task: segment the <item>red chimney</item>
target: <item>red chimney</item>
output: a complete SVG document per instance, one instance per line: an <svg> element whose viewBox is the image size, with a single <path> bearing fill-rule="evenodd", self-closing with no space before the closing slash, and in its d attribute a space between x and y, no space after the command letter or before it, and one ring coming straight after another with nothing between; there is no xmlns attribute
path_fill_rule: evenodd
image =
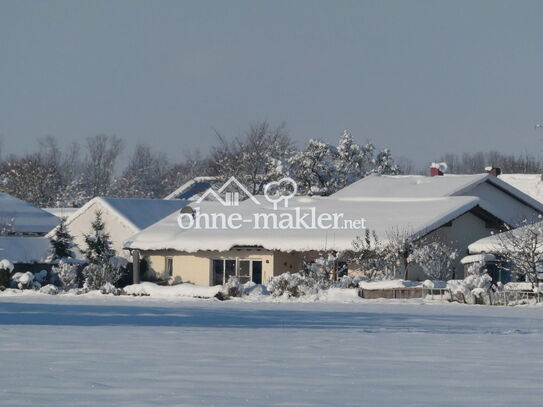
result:
<svg viewBox="0 0 543 407"><path fill-rule="evenodd" d="M440 163L431 163L430 170L430 176L440 176L444 175L444 171L448 168L447 167L446 163L442 162Z"/></svg>

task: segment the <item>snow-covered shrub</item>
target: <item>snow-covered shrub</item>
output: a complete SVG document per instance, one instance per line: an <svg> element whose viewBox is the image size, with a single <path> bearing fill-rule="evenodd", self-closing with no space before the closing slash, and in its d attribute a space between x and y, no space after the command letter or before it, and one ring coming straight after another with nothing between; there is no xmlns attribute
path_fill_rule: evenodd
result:
<svg viewBox="0 0 543 407"><path fill-rule="evenodd" d="M98 290L108 283L114 286L122 277L124 273L124 269L115 266L110 264L101 265L97 264L88 264L83 270L84 284L84 288L88 290Z"/></svg>
<svg viewBox="0 0 543 407"><path fill-rule="evenodd" d="M353 249L350 253L351 260L359 266L361 271L368 279L373 280L392 279L394 276L388 264L384 251L384 247L374 230L373 232L366 228L364 236L358 236L352 243Z"/></svg>
<svg viewBox="0 0 543 407"><path fill-rule="evenodd" d="M269 282L267 286L268 291L274 296L281 296L285 295L293 297L299 297L301 296L315 294L324 289L329 288L330 283L325 281L319 280L309 276L306 276L300 273L290 273L288 272L272 278Z"/></svg>
<svg viewBox="0 0 543 407"><path fill-rule="evenodd" d="M57 278L62 288L66 291L78 287L78 265L66 262L61 260L58 265L52 267L52 272Z"/></svg>
<svg viewBox="0 0 543 407"><path fill-rule="evenodd" d="M42 286L47 284L48 273L47 270L42 270L37 273L34 274L34 281L35 281L41 284Z"/></svg>
<svg viewBox="0 0 543 407"><path fill-rule="evenodd" d="M223 289L223 293L227 298L232 297L241 297L243 294L243 286L237 276L230 276Z"/></svg>
<svg viewBox="0 0 543 407"><path fill-rule="evenodd" d="M416 263L420 266L428 277L432 280L448 280L454 277L455 259L457 258L458 252L455 248L439 241L435 241L431 242L421 242L413 251L409 257L409 261Z"/></svg>
<svg viewBox="0 0 543 407"><path fill-rule="evenodd" d="M58 294L59 290L56 286L52 284L48 284L40 288L40 293L48 294L50 295L54 295Z"/></svg>
<svg viewBox="0 0 543 407"><path fill-rule="evenodd" d="M486 272L484 266L484 262L478 262L472 264L467 271L467 275L464 280L450 280L447 285L451 292L453 300L471 304L482 304L485 300L485 296L490 290L492 286L492 279Z"/></svg>
<svg viewBox="0 0 543 407"><path fill-rule="evenodd" d="M28 271L23 273L21 272L15 273L11 278L11 286L17 288L22 289L26 289L39 288L42 286L38 282L34 282L34 274Z"/></svg>
<svg viewBox="0 0 543 407"><path fill-rule="evenodd" d="M168 279L168 285L175 285L182 284L183 282L181 277L179 276L173 276Z"/></svg>
<svg viewBox="0 0 543 407"><path fill-rule="evenodd" d="M358 288L361 281L368 281L368 277L363 275L345 275L338 280L335 287L347 289L348 288Z"/></svg>
<svg viewBox="0 0 543 407"><path fill-rule="evenodd" d="M10 279L10 275L14 268L13 264L8 260L4 259L0 261L0 287L6 287L9 285Z"/></svg>
<svg viewBox="0 0 543 407"><path fill-rule="evenodd" d="M257 297L259 296L270 295L270 293L265 285L260 284L256 284L252 282L248 282L243 285L243 296Z"/></svg>
<svg viewBox="0 0 543 407"><path fill-rule="evenodd" d="M105 283L105 284L100 287L100 292L103 294L107 294L120 295L121 291L119 288L117 288L112 284L108 282Z"/></svg>

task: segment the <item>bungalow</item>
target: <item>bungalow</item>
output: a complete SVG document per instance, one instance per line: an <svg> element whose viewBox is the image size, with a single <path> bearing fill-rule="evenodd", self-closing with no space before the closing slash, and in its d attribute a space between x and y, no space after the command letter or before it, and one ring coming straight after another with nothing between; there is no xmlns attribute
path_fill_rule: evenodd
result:
<svg viewBox="0 0 543 407"><path fill-rule="evenodd" d="M129 253L123 250L123 242L131 236L170 214L177 211L187 205L187 201L179 200L135 199L127 199L95 197L68 217L66 225L76 244L81 249L85 248L84 240L86 234L91 233L91 224L95 218L96 212L100 211L105 225L105 231L109 233L112 244L112 248L116 250L118 256L129 258ZM55 234L55 228L48 233L47 238Z"/></svg>
<svg viewBox="0 0 543 407"><path fill-rule="evenodd" d="M243 281L264 282L283 272L300 270L304 261L314 259L317 253L327 250L350 250L354 239L364 234L364 230L343 223L335 227L301 227L271 228L255 227L255 219L295 216L297 212L323 214L337 217L344 221L363 220L364 227L375 232L379 239L386 240L393 229L409 232L416 239L430 237L453 243L460 254L465 254L470 243L499 230L504 224L513 224L517 216L533 219L543 212L543 205L488 173L479 175L427 177L421 176L371 176L359 181L327 198L296 197L288 203L288 207L277 209L265 203L265 199L259 197L258 205L248 199L237 206L223 206L216 202L203 202L193 205L186 213L197 210L199 214L220 214L219 219L243 219L235 228L188 227L180 220L184 217L175 213L129 238L124 247L129 250L136 250L148 263L149 278L179 277L183 281L203 285L223 284L230 275L236 275ZM422 270L414 269L409 274L410 279L426 279ZM456 265L456 277L462 277L464 269L459 259ZM185 216L185 221L193 222Z"/></svg>

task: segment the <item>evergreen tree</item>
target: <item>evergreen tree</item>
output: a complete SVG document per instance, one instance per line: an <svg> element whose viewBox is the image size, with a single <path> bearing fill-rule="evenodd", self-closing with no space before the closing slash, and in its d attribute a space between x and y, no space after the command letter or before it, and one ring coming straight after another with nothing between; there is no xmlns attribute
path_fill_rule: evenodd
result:
<svg viewBox="0 0 543 407"><path fill-rule="evenodd" d="M92 290L100 289L105 285L109 284L114 286L120 279L123 275L124 269L122 265L115 256L115 250L111 248L111 242L108 234L105 230L105 225L102 219L101 211L97 211L95 219L92 223L92 234L85 234L85 241L87 248L84 252L90 264L86 266L83 272L85 279L85 288Z"/></svg>
<svg viewBox="0 0 543 407"><path fill-rule="evenodd" d="M50 239L52 248L52 252L50 258L53 261L62 259L67 258L71 258L75 257L72 250L74 246L73 237L69 232L66 225L66 217L62 217L53 237Z"/></svg>
<svg viewBox="0 0 543 407"><path fill-rule="evenodd" d="M92 233L84 235L86 247L87 247L84 253L91 264L102 265L109 263L111 258L115 256L115 252L111 247L111 241L109 235L105 230L105 224L102 219L102 214L100 210L95 213L95 218L91 225L92 229Z"/></svg>

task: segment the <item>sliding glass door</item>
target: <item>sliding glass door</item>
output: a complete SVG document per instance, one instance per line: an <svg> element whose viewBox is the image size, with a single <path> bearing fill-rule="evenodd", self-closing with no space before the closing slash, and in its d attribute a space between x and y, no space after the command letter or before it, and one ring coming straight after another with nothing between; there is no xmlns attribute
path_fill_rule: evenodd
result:
<svg viewBox="0 0 543 407"><path fill-rule="evenodd" d="M212 259L212 279L213 285L221 285L226 283L230 276L237 276L242 284L251 281L257 284L262 284L262 260L242 259Z"/></svg>

